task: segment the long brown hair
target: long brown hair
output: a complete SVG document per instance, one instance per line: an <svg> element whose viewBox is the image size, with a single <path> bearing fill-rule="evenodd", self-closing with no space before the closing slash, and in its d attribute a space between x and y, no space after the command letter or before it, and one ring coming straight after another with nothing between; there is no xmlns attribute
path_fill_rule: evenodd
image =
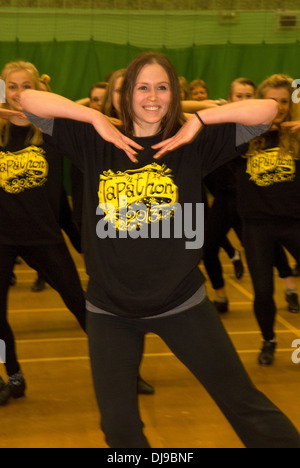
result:
<svg viewBox="0 0 300 468"><path fill-rule="evenodd" d="M168 58L163 54L156 52L143 52L136 57L129 65L126 71L123 84L121 96L121 101L122 119L124 127L124 133L129 136L133 136L134 130L134 123L136 118L133 109L133 94L137 78L142 69L145 65L158 64L164 68L168 75L170 82L170 86L172 97L170 105L166 115L161 123L161 129L164 139L171 137L175 133L176 133L185 120L185 118L182 111L180 97L180 90L178 76L174 67Z"/></svg>

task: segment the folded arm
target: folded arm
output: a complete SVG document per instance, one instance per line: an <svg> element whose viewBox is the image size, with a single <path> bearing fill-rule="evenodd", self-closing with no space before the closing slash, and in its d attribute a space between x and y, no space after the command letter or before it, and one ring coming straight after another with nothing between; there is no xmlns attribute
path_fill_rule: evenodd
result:
<svg viewBox="0 0 300 468"><path fill-rule="evenodd" d="M26 90L21 95L21 104L24 111L31 113L45 119L63 118L75 120L87 123L92 125L102 138L112 143L118 148L124 151L133 162L137 162L136 156L136 151L142 147L121 133L102 113L93 109L82 106L68 99L56 94L32 90Z"/></svg>
<svg viewBox="0 0 300 468"><path fill-rule="evenodd" d="M250 100L227 104L217 108L212 108L203 110L198 113L205 125L229 123L237 123L245 126L270 125L275 118L278 112L278 104L273 100L264 99L260 100ZM203 127L198 117L194 114L182 127L175 136L156 145L152 148L159 150L155 157L157 160L164 154L192 141Z"/></svg>

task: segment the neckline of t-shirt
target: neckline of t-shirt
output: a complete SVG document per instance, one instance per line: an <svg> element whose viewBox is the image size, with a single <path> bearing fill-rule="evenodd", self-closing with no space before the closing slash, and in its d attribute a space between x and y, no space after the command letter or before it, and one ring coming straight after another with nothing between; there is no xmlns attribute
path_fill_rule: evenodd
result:
<svg viewBox="0 0 300 468"><path fill-rule="evenodd" d="M163 132L161 129L159 132L154 135L148 136L131 136L130 138L143 146L145 145L146 146L152 145L161 141L162 140ZM120 129L121 131L123 130L121 129Z"/></svg>

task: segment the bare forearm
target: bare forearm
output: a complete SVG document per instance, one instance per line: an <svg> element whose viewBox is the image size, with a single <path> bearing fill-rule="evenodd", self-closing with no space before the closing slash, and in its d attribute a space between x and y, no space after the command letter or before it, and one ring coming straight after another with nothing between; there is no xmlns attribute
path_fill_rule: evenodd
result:
<svg viewBox="0 0 300 468"><path fill-rule="evenodd" d="M184 100L186 101L181 101L182 109L184 113L194 113L194 112L210 108L214 108L218 107L218 105L216 101L210 100L199 101L189 100Z"/></svg>
<svg viewBox="0 0 300 468"><path fill-rule="evenodd" d="M242 101L225 105L217 108L206 109L193 114L177 133L173 137L153 146L153 148L159 150L154 159L159 159L164 154L192 141L204 125L210 125L228 123L234 123L243 125L248 127L262 125L270 126L271 122L274 120L278 113L278 104L273 100L252 100Z"/></svg>
<svg viewBox="0 0 300 468"><path fill-rule="evenodd" d="M273 100L266 99L262 100L248 100L227 104L216 109L207 109L199 111L198 113L206 125L215 124L228 123L232 122L235 123L239 123L243 125L249 125L270 124L275 118L278 112L278 104Z"/></svg>
<svg viewBox="0 0 300 468"><path fill-rule="evenodd" d="M52 93L48 93L32 90L26 90L21 95L21 103L23 110L31 113L43 118L49 119L52 118L64 118L76 120L92 124L94 123L95 118L99 118L101 114L97 111L78 104L64 97Z"/></svg>
<svg viewBox="0 0 300 468"><path fill-rule="evenodd" d="M118 148L124 151L133 162L137 162L136 155L136 151L143 148L138 144L124 135L100 112L77 104L59 95L31 90L25 90L21 96L21 103L23 110L35 115L44 119L62 118L75 120L93 125L96 132L107 141L112 143Z"/></svg>

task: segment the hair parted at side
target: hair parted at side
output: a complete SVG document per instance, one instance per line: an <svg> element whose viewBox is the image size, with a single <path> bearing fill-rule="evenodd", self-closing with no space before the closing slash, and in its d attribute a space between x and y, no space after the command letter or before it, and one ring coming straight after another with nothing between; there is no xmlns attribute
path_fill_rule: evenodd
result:
<svg viewBox="0 0 300 468"><path fill-rule="evenodd" d="M170 80L170 86L172 98L168 111L161 124L161 129L164 139L171 137L176 133L185 121L181 106L179 81L177 73L172 63L165 55L158 52L149 51L139 54L129 65L126 70L122 89L121 100L122 118L124 129L124 133L129 136L133 136L134 130L134 124L136 117L133 111L133 95L136 82L139 74L144 66L154 64L161 65L167 73Z"/></svg>

